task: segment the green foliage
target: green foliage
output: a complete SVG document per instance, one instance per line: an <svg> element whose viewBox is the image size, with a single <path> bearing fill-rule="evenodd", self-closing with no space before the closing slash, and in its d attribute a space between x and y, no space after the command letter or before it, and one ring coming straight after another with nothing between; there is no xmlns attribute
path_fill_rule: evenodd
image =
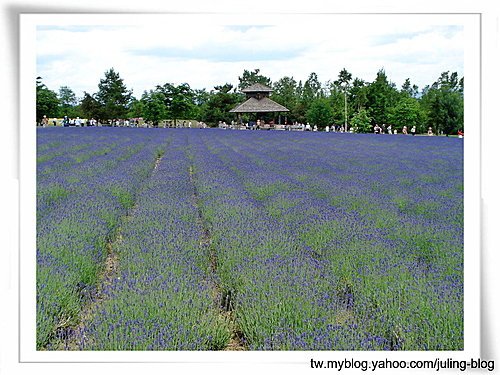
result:
<svg viewBox="0 0 500 375"><path fill-rule="evenodd" d="M401 130L405 125L409 129L414 126L418 126L422 124L423 116L418 100L412 97L408 96L403 96L395 106L390 109L388 118L390 123L395 125L395 129Z"/></svg>
<svg viewBox="0 0 500 375"><path fill-rule="evenodd" d="M57 116L59 103L59 100L55 92L47 88L47 86L41 82L42 77L37 77L36 86L36 116L37 122L40 122L43 116L45 115L48 117L53 117Z"/></svg>
<svg viewBox="0 0 500 375"><path fill-rule="evenodd" d="M186 83L178 85L168 83L145 92L140 100L134 99L117 72L111 69L105 73L105 77L100 81L98 94L85 93L78 106L74 92L67 86L61 86L58 96L37 80L37 121L44 115L51 117L66 115L74 117L109 119L114 118L132 118L143 117L155 123L165 119L195 119L214 126L220 121L230 122L237 119L237 115L228 112L244 100L245 96L237 91L256 83L262 84L273 88L272 99L288 108L290 112L286 116L288 121L311 122L324 127L327 123L342 124L350 120L362 131L368 131L367 118L373 124L392 124L399 132L404 125L410 128L415 125L419 133L425 132L430 125L435 132L452 134L463 128L463 101L464 79L458 77L457 73L444 72L433 84L424 88L420 94L416 85L407 78L399 91L389 80L383 68L379 70L373 83L355 77L343 67L335 81L329 81L323 86L314 72L310 73L305 81L297 80L290 76L285 76L273 83L270 78L261 74L260 69L244 70L240 77L237 89L228 83L214 87L209 93L206 89L194 90ZM261 117L266 120L276 120L271 113ZM245 114L240 117L244 123L253 117ZM322 98L327 99L328 105L323 101L316 102Z"/></svg>
<svg viewBox="0 0 500 375"><path fill-rule="evenodd" d="M312 72L308 77L308 78L303 85L301 80L296 87L295 93L296 97L295 105L291 108L291 117L295 120L303 123L307 121L307 113L313 101L318 98L323 97L323 91L317 75L316 73Z"/></svg>
<svg viewBox="0 0 500 375"><path fill-rule="evenodd" d="M104 73L105 75L98 85L98 91L95 96L95 97L101 108L100 119L113 119L124 118L126 117L131 100L133 94L127 88L123 82L123 80L116 71L112 68Z"/></svg>
<svg viewBox="0 0 500 375"><path fill-rule="evenodd" d="M128 114L129 119L130 118L137 118L144 117L144 102L140 100L133 98L130 107Z"/></svg>
<svg viewBox="0 0 500 375"><path fill-rule="evenodd" d="M350 102L350 109L351 113L357 112L366 107L367 101L368 101L367 94L368 90L368 86L366 82L358 78L355 78L349 91L348 105Z"/></svg>
<svg viewBox="0 0 500 375"><path fill-rule="evenodd" d="M143 108L143 115L145 121L152 121L154 125L158 125L161 120L165 120L167 117L167 109L165 104L166 100L165 96L162 92L150 90L149 92L145 92L142 97L141 101Z"/></svg>
<svg viewBox="0 0 500 375"><path fill-rule="evenodd" d="M375 81L369 85L367 96L369 111L374 123L378 124L389 123L389 114L390 108L396 104L398 93L393 83L389 82L384 70L382 68L377 74Z"/></svg>
<svg viewBox="0 0 500 375"><path fill-rule="evenodd" d="M206 101L202 106L201 117L206 124L215 125L220 121L225 121L227 122L236 119L235 114L228 112L243 100L244 96L232 92L233 88L231 84L226 83L226 84L220 86L216 86Z"/></svg>
<svg viewBox="0 0 500 375"><path fill-rule="evenodd" d="M241 77L238 77L239 81L238 89L241 90L246 88L256 83L262 84L271 88L272 82L270 78L260 74L260 69L256 69L251 72L245 69Z"/></svg>
<svg viewBox="0 0 500 375"><path fill-rule="evenodd" d="M301 99L309 103L313 100L322 96L321 84L320 83L317 74L314 72L312 72L304 83Z"/></svg>
<svg viewBox="0 0 500 375"><path fill-rule="evenodd" d="M74 92L67 86L61 86L59 90L59 116L61 117L65 116L74 117L80 116L80 113L78 105L78 101Z"/></svg>
<svg viewBox="0 0 500 375"><path fill-rule="evenodd" d="M84 92L84 96L80 104L80 110L83 116L84 117L89 119L92 118L99 118L102 112L101 107L101 106L95 98L94 96L86 92Z"/></svg>
<svg viewBox="0 0 500 375"><path fill-rule="evenodd" d="M433 127L434 131L438 133L443 132L447 134L455 133L462 129L464 124L463 115L464 110L463 105L463 78L459 80L456 72L449 74L449 72L443 72L437 81L431 87L426 89L422 99L422 105L425 111L426 117L426 121L425 125Z"/></svg>
<svg viewBox="0 0 500 375"><path fill-rule="evenodd" d="M350 87L350 83L352 79L352 74L348 72L344 67L340 72L338 78L339 79L334 82L338 87L342 88L344 95L344 122L346 129L348 126L347 122L348 120L348 106L347 102L348 90Z"/></svg>
<svg viewBox="0 0 500 375"><path fill-rule="evenodd" d="M402 86L401 93L406 95L407 96L415 98L418 94L418 86L414 85L412 85L409 78L407 78Z"/></svg>
<svg viewBox="0 0 500 375"><path fill-rule="evenodd" d="M195 93L186 82L176 86L170 83L167 83L162 86L157 86L156 91L163 94L165 107L169 117L173 119L175 124L177 123L177 119L183 118L185 119L193 117L195 105L194 102ZM156 111L160 110L157 104L155 104Z"/></svg>
<svg viewBox="0 0 500 375"><path fill-rule="evenodd" d="M273 84L273 93L271 97L273 100L291 110L296 106L298 99L296 93L297 87L297 83L293 77L289 77L285 76Z"/></svg>
<svg viewBox="0 0 500 375"><path fill-rule="evenodd" d="M321 128L323 128L332 123L333 117L333 113L330 105L328 99L320 98L313 101L308 111L306 116L308 122Z"/></svg>
<svg viewBox="0 0 500 375"><path fill-rule="evenodd" d="M329 101L332 109L333 119L333 123L338 124L343 124L345 120L345 98L344 94L338 86L332 85L330 87L330 92Z"/></svg>
<svg viewBox="0 0 500 375"><path fill-rule="evenodd" d="M371 132L371 118L369 115L367 110L363 109L362 109L352 116L351 121L352 126L356 128L358 132Z"/></svg>

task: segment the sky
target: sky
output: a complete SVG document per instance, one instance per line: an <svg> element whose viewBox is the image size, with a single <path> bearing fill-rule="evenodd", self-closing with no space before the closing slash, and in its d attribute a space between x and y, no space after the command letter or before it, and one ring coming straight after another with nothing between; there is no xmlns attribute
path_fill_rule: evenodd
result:
<svg viewBox="0 0 500 375"><path fill-rule="evenodd" d="M355 77L372 82L380 69L384 69L390 81L400 88L407 77L421 89L434 83L443 71L457 72L461 78L464 74L464 24L460 18L438 15L314 14L243 15L239 14L164 14L166 15L108 16L49 17L36 27L36 73L49 88L57 92L61 86L69 86L79 98L84 92L95 93L99 82L110 67L115 69L136 98L140 98L143 92L167 83L179 84L187 83L194 89L206 89L210 91L214 86L229 83L236 87L244 70L260 69L260 73L276 81L285 76L304 82L312 72L316 73L321 83L337 79L339 72L345 67Z"/></svg>

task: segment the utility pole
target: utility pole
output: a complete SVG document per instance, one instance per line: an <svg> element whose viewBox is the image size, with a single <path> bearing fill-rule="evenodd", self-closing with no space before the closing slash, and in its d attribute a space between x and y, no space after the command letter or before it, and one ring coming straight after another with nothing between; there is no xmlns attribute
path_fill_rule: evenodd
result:
<svg viewBox="0 0 500 375"><path fill-rule="evenodd" d="M345 132L348 132L347 125L347 83L344 88L344 92L345 106L345 123L344 128Z"/></svg>

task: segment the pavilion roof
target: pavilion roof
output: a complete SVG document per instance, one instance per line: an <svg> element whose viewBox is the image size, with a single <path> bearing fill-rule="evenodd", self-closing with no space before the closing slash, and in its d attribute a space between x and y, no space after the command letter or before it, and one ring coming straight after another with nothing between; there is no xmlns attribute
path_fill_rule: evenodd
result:
<svg viewBox="0 0 500 375"><path fill-rule="evenodd" d="M271 88L265 85L259 83L255 83L248 87L241 90L241 92L245 93L258 92L268 92L268 93L273 91Z"/></svg>
<svg viewBox="0 0 500 375"><path fill-rule="evenodd" d="M259 100L251 96L249 99L235 107L229 112L236 113L251 113L274 112L290 112L287 108L279 104L267 97L264 97Z"/></svg>

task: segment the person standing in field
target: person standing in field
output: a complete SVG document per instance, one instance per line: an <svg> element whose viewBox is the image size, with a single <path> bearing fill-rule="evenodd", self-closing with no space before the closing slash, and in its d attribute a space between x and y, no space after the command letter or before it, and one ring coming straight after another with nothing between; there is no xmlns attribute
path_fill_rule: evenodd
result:
<svg viewBox="0 0 500 375"><path fill-rule="evenodd" d="M48 126L48 119L46 115L43 115L42 122L42 127L44 127Z"/></svg>
<svg viewBox="0 0 500 375"><path fill-rule="evenodd" d="M409 134L408 133L406 124L404 127L403 125L402 133L405 135Z"/></svg>
<svg viewBox="0 0 500 375"><path fill-rule="evenodd" d="M416 126L414 126L410 129L412 130L410 131L413 136L416 134Z"/></svg>

